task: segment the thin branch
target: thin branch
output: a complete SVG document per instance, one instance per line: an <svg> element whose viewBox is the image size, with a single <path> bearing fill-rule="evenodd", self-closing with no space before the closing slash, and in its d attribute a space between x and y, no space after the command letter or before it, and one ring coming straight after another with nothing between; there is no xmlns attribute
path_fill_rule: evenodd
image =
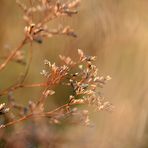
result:
<svg viewBox="0 0 148 148"><path fill-rule="evenodd" d="M46 87L47 85L47 83L43 82L45 83L41 83L27 84L18 84L16 85L3 90L0 92L0 96L6 95L9 91L13 91L18 89L21 88L25 88L38 87Z"/></svg>
<svg viewBox="0 0 148 148"><path fill-rule="evenodd" d="M18 51L25 45L27 38L25 37L17 48L10 53L10 54L6 59L0 66L0 71L4 69L6 66L11 60L15 55L17 51Z"/></svg>
<svg viewBox="0 0 148 148"><path fill-rule="evenodd" d="M25 73L20 83L21 84L23 84L28 74L32 60L33 55L32 42L30 44L29 54L29 58L28 63L26 68Z"/></svg>
<svg viewBox="0 0 148 148"><path fill-rule="evenodd" d="M16 120L9 122L4 125L2 125L1 124L0 129L5 128L9 126L13 125L22 121L27 120L34 117L49 117L47 118L53 117L53 114L63 109L63 108L67 108L66 107L75 105L80 104L84 104L84 102L80 102L76 101L77 102L68 103L61 106L53 110L48 112L45 112L41 113L43 112L39 113L31 113Z"/></svg>

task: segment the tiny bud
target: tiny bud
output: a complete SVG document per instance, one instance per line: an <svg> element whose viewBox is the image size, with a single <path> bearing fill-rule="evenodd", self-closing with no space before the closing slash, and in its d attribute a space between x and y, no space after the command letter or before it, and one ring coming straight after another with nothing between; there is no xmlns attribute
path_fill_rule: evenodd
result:
<svg viewBox="0 0 148 148"><path fill-rule="evenodd" d="M108 75L106 78L107 81L113 79Z"/></svg>

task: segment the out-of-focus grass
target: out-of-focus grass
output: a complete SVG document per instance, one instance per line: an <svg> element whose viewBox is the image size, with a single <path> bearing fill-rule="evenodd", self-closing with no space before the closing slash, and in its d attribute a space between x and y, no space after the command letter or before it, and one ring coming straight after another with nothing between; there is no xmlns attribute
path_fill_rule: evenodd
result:
<svg viewBox="0 0 148 148"><path fill-rule="evenodd" d="M113 78L105 87L103 90L104 95L115 105L115 111L112 113L105 113L101 112L94 115L92 120L94 121L95 127L91 128L73 127L66 131L64 136L70 140L62 146L65 147L75 147L114 148L127 148L136 147L144 148L148 147L147 139L148 137L148 112L147 105L148 71L148 49L147 51L148 45L148 12L147 8L148 2L144 0L139 1L131 0L91 0L93 1L86 0L82 0L80 10L78 15L72 18L64 19L64 17L51 25L56 27L58 23L70 24L76 31L78 35L77 39L65 37L55 37L45 41L42 45L34 44L34 53L32 67L29 74L30 75L27 80L29 82L37 82L41 80L39 72L41 71L44 59L48 59L52 61L57 60L58 54L70 55L75 56L77 48L81 48L89 54L96 55L98 58L98 66L100 70L100 74L109 75ZM0 7L1 11L0 16L0 34L1 32L0 41L0 52L7 45L13 48L19 43L23 35L23 22L21 18L21 12L14 1L10 1L0 0ZM10 70L7 69L0 74L0 88L7 86L13 82L17 77L19 73L23 71L23 67L12 64ZM20 102L27 102L22 100L33 98L34 99L40 92L33 90L27 90L29 91L20 90L17 95L18 98L21 98ZM27 45L24 50L27 50Z"/></svg>

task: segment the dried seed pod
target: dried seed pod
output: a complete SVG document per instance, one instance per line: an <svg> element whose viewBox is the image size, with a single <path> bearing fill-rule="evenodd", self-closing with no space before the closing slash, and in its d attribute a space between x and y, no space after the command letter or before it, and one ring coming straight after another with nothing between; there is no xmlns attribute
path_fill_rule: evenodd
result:
<svg viewBox="0 0 148 148"><path fill-rule="evenodd" d="M6 108L5 103L1 103L3 104L0 104L0 115L7 114L5 113L9 112L9 108Z"/></svg>

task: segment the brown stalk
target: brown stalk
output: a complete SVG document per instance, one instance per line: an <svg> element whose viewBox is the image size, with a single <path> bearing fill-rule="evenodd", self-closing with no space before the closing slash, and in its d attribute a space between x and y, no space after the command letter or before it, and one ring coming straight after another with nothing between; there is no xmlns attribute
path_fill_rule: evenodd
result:
<svg viewBox="0 0 148 148"><path fill-rule="evenodd" d="M18 84L16 85L3 90L0 92L0 96L6 95L9 91L13 91L18 89L21 88L25 88L38 87L43 87L47 86L47 83L36 83L32 84Z"/></svg>
<svg viewBox="0 0 148 148"><path fill-rule="evenodd" d="M0 66L0 71L4 69L14 56L15 56L16 52L20 50L25 44L27 40L27 38L25 37L17 48L10 53L10 54L6 59Z"/></svg>
<svg viewBox="0 0 148 148"><path fill-rule="evenodd" d="M54 112L55 113L63 109L63 108L67 108L66 107L75 105L80 104L84 104L84 102L75 101L77 102L73 102L65 104L53 110L48 112L38 113L31 113L16 120L9 122L4 125L1 126L0 129L5 128L9 126L13 125L22 121L24 121L34 117L38 117L36 118L41 117L45 117L49 118L54 116Z"/></svg>

